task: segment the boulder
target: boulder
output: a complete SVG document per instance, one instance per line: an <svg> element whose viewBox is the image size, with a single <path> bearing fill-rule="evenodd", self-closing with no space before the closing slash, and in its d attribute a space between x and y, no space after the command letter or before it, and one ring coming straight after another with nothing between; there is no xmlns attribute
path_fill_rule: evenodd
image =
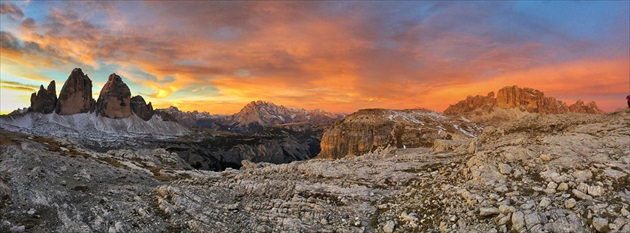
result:
<svg viewBox="0 0 630 233"><path fill-rule="evenodd" d="M55 110L55 106L57 102L57 96L56 91L55 82L53 79L45 90L42 84L40 87L40 90L37 92L32 94L30 101L31 102L30 111L42 113L47 114L51 113Z"/></svg>
<svg viewBox="0 0 630 233"><path fill-rule="evenodd" d="M150 120L153 116L155 113L151 103L147 104L146 103L142 96L138 95L130 99L130 105L132 112L136 114L137 116L146 121Z"/></svg>
<svg viewBox="0 0 630 233"><path fill-rule="evenodd" d="M113 73L108 78L108 80L102 89L99 96L97 103L97 114L110 118L126 118L132 115L130 102L131 94L130 90L126 84L122 81L121 77Z"/></svg>
<svg viewBox="0 0 630 233"><path fill-rule="evenodd" d="M75 68L65 82L62 88L55 108L55 112L60 115L67 115L90 112L94 110L95 102L92 96L92 82L88 76L82 72L81 68Z"/></svg>

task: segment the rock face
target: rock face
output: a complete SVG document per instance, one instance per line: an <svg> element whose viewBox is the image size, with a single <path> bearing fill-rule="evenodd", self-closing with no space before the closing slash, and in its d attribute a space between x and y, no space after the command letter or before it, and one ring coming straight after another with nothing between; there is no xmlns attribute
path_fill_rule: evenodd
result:
<svg viewBox="0 0 630 233"><path fill-rule="evenodd" d="M96 103L92 97L92 82L88 76L82 72L81 68L75 68L62 87L55 109L56 113L60 115L68 115L93 111Z"/></svg>
<svg viewBox="0 0 630 233"><path fill-rule="evenodd" d="M470 96L466 99L448 107L444 112L447 115L459 115L482 114L492 111L497 108L502 109L518 109L525 112L548 114L558 114L570 112L581 113L603 113L603 111L599 110L594 102L585 105L581 100L575 104L568 106L563 102L551 97L546 97L542 91L529 88L520 88L517 86L507 86L498 91L495 98L493 91L486 96Z"/></svg>
<svg viewBox="0 0 630 233"><path fill-rule="evenodd" d="M394 147L401 148L432 147L435 139L472 138L481 129L472 124L467 122L451 119L432 111L419 109L409 110L365 109L347 116L334 124L332 128L325 132L321 141L321 152L317 157L331 159L341 158L350 155L361 155L372 152L380 148Z"/></svg>
<svg viewBox="0 0 630 233"><path fill-rule="evenodd" d="M132 114L130 101L131 93L129 88L122 80L119 76L114 73L108 77L108 81L101 90L97 103L97 114L107 117L112 118L127 118Z"/></svg>
<svg viewBox="0 0 630 233"><path fill-rule="evenodd" d="M57 98L55 82L54 80L50 82L46 90L41 84L40 89L38 92L32 94L30 100L31 104L30 109L31 111L36 112L47 114L51 113L55 110L55 106L57 102Z"/></svg>
<svg viewBox="0 0 630 233"><path fill-rule="evenodd" d="M147 104L146 103L142 96L138 95L130 99L130 105L131 111L137 115L137 116L146 121L150 120L153 116L155 113L153 109L153 107L151 103Z"/></svg>

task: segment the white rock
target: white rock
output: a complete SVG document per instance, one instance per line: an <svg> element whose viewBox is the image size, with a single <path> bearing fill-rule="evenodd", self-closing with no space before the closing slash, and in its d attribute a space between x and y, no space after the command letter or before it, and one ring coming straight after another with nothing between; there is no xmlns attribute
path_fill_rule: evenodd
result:
<svg viewBox="0 0 630 233"><path fill-rule="evenodd" d="M570 209L574 208L576 205L576 200L572 198L570 199L569 199L564 202L565 208Z"/></svg>
<svg viewBox="0 0 630 233"><path fill-rule="evenodd" d="M499 206L499 209L500 213L506 214L515 212L517 210L513 207L508 205L503 204Z"/></svg>
<svg viewBox="0 0 630 233"><path fill-rule="evenodd" d="M540 202L539 205L541 208L545 208L549 206L551 204L551 200L549 198L545 197L543 197Z"/></svg>
<svg viewBox="0 0 630 233"><path fill-rule="evenodd" d="M584 183L580 183L576 188L578 190L582 192L587 193L589 188L589 185L588 185Z"/></svg>
<svg viewBox="0 0 630 233"><path fill-rule="evenodd" d="M604 192L604 191L602 187L597 185L592 185L594 186L589 186L588 190L588 194L594 196L601 196Z"/></svg>
<svg viewBox="0 0 630 233"><path fill-rule="evenodd" d="M499 214L499 209L494 207L482 207L478 210L480 210L480 216L484 217L494 215Z"/></svg>
<svg viewBox="0 0 630 233"><path fill-rule="evenodd" d="M393 232L395 227L395 223L394 222L390 220L391 221L387 221L387 222L383 227L383 232L387 233L391 233Z"/></svg>
<svg viewBox="0 0 630 233"><path fill-rule="evenodd" d="M504 215L502 214L497 217L497 222L496 220L497 225L504 225L508 223L511 219L511 214Z"/></svg>
<svg viewBox="0 0 630 233"><path fill-rule="evenodd" d="M415 213L408 214L405 212L404 212L399 216L401 220L408 222L413 222L418 220Z"/></svg>
<svg viewBox="0 0 630 233"><path fill-rule="evenodd" d="M572 192L577 198L584 200L588 200L592 199L592 197L576 189L573 189Z"/></svg>
<svg viewBox="0 0 630 233"><path fill-rule="evenodd" d="M541 160L546 161L550 161L552 158L552 156L548 154L541 154L540 157Z"/></svg>
<svg viewBox="0 0 630 233"><path fill-rule="evenodd" d="M568 190L569 187L568 184L563 182L564 183L560 183L557 188L558 191L564 191Z"/></svg>

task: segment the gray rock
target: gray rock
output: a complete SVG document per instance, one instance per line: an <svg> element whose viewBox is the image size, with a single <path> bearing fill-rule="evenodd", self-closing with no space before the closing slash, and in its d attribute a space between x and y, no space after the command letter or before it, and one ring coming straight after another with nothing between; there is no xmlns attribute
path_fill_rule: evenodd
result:
<svg viewBox="0 0 630 233"><path fill-rule="evenodd" d="M24 232L25 230L25 226L15 226L10 228L10 232L16 232L14 233L20 232Z"/></svg>
<svg viewBox="0 0 630 233"><path fill-rule="evenodd" d="M383 227L383 232L388 233L392 233L394 230L396 223L395 225L394 221L389 220L391 221L387 221L387 222Z"/></svg>
<svg viewBox="0 0 630 233"><path fill-rule="evenodd" d="M510 165L503 163L502 163L498 165L499 170L501 174L510 174L512 170L512 167Z"/></svg>
<svg viewBox="0 0 630 233"><path fill-rule="evenodd" d="M573 189L572 192L577 198L584 200L591 200L592 198L592 197L576 189Z"/></svg>
<svg viewBox="0 0 630 233"><path fill-rule="evenodd" d="M575 179L575 180L577 183L589 181L593 176L592 172L589 170L579 170L581 171L577 171L572 174Z"/></svg>
<svg viewBox="0 0 630 233"><path fill-rule="evenodd" d="M531 230L529 231L532 231L531 228L536 225L538 225L542 223L542 221L538 213L536 212L535 212L525 215L525 220L527 228Z"/></svg>
<svg viewBox="0 0 630 233"><path fill-rule="evenodd" d="M594 217L592 221L593 226L597 231L602 232L608 231L608 220L604 218Z"/></svg>

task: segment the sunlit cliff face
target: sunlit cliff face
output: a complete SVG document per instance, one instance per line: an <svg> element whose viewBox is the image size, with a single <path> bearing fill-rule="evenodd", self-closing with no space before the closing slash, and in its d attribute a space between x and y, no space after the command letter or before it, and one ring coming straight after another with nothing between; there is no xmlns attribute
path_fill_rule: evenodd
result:
<svg viewBox="0 0 630 233"><path fill-rule="evenodd" d="M1 53L0 112L7 113L19 107L28 107L30 93L52 80L62 84L74 67L81 67L93 81L97 94L111 72L119 74L129 86L133 95L142 94L157 107L177 106L183 110L199 110L214 113L233 113L252 100L261 99L291 107L318 108L339 112L351 112L364 108L427 108L439 111L469 95L485 94L510 85L535 88L564 101L573 102L579 99L596 101L602 110L611 111L624 105L630 82L630 7L628 2L511 2L507 3L451 2L168 2L161 1L132 2L3 2L0 8Z"/></svg>

